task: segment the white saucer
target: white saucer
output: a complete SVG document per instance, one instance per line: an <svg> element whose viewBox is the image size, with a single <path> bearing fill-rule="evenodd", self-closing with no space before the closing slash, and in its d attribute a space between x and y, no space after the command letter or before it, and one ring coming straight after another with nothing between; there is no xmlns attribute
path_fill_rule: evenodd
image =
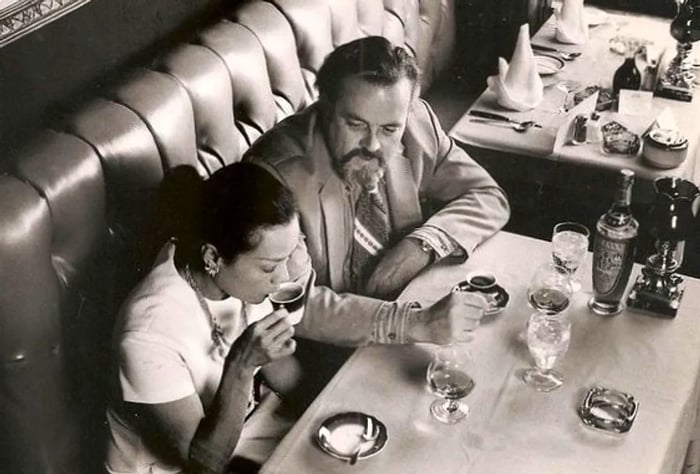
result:
<svg viewBox="0 0 700 474"><path fill-rule="evenodd" d="M356 412L344 412L332 416L323 421L317 431L316 440L320 448L328 454L338 459L349 461L359 446L361 451L358 456L358 460L369 458L382 450L388 439L388 435L385 425L375 417L364 413ZM361 436L367 423L367 418L371 419L371 423L376 434L376 439L369 441L363 441Z"/></svg>

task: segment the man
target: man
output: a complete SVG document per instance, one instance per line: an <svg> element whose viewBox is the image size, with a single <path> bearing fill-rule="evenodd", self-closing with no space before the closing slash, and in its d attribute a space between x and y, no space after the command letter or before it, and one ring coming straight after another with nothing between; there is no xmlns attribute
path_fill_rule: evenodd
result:
<svg viewBox="0 0 700 474"><path fill-rule="evenodd" d="M445 134L429 105L418 97L418 71L414 59L402 48L393 46L384 37L366 37L340 46L328 56L318 74L319 101L307 109L290 117L269 131L253 145L244 158L261 165L292 189L298 201L304 234L318 283L339 292L350 292L386 299L394 299L412 278L434 261L450 255L466 258L482 242L502 227L510 216L506 196L492 178Z"/></svg>

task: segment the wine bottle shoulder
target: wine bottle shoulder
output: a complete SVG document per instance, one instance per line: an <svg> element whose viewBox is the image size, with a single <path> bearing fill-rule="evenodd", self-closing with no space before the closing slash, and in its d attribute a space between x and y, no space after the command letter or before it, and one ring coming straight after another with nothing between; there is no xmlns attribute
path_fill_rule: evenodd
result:
<svg viewBox="0 0 700 474"><path fill-rule="evenodd" d="M599 218L596 227L597 231L601 236L617 240L624 240L633 238L637 236L639 229L639 223L630 213L607 213Z"/></svg>

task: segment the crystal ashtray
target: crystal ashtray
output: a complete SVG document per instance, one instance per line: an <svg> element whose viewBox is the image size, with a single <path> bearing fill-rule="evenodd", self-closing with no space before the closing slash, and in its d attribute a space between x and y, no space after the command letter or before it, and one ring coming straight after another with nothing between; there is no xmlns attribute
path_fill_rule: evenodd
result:
<svg viewBox="0 0 700 474"><path fill-rule="evenodd" d="M588 391L579 409L579 415L584 424L590 427L610 433L622 434L628 432L632 426L638 411L639 404L631 394L612 389L596 386Z"/></svg>

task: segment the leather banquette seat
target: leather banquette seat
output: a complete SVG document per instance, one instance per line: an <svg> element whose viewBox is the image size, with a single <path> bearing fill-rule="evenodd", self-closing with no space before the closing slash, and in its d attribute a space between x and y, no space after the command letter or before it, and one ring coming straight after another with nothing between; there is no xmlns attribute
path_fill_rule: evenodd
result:
<svg viewBox="0 0 700 474"><path fill-rule="evenodd" d="M416 56L423 71L424 89L450 60L454 34L453 0L273 0L239 3L224 18L156 58L151 67L129 71L111 92L77 107L62 122L36 136L11 158L0 183L0 472L10 474L68 474L100 472L105 433L103 415L108 390L111 326L120 302L149 264L148 237L157 232L150 219L156 189L166 170L180 164L194 164L204 176L239 158L249 145L276 122L315 101L314 78L325 56L336 46L361 36L380 34L408 47Z"/></svg>

